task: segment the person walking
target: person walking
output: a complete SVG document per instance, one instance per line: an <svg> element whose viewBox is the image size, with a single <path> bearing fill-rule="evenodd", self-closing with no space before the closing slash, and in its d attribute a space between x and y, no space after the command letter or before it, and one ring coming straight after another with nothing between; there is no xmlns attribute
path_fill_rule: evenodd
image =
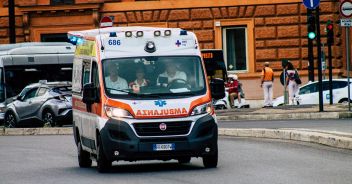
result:
<svg viewBox="0 0 352 184"><path fill-rule="evenodd" d="M298 73L294 67L292 63L288 62L286 66L286 83L288 88L289 96L289 105L294 105L295 103L295 97L298 97L299 87L299 83L298 85L296 79L298 79ZM298 105L297 101L296 102Z"/></svg>
<svg viewBox="0 0 352 184"><path fill-rule="evenodd" d="M269 67L269 62L265 62L264 67L262 71L261 78L261 87L263 88L264 96L264 108L267 107L273 107L273 88L274 74L273 70Z"/></svg>

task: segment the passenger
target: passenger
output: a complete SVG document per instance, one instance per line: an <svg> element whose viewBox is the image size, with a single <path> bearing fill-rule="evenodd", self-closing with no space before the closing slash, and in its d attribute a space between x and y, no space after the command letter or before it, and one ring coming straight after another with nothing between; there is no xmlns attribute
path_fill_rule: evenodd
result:
<svg viewBox="0 0 352 184"><path fill-rule="evenodd" d="M166 65L166 69L165 72L161 73L158 77L157 82L158 85L162 85L165 86L171 82L177 79L179 79L186 82L187 80L187 74L186 76L185 72L181 71L178 70L176 64L171 60L167 60L169 61L165 61Z"/></svg>
<svg viewBox="0 0 352 184"><path fill-rule="evenodd" d="M118 71L119 67L117 64L113 63L109 63L108 66L107 71L108 69L109 76L105 77L105 83L107 88L114 89L128 89L128 85L126 80L118 75Z"/></svg>
<svg viewBox="0 0 352 184"><path fill-rule="evenodd" d="M129 83L129 89L130 87L133 91L133 92L137 93L139 92L141 87L143 87L148 86L150 82L146 79L145 80L145 75L144 68L141 66L139 66L136 70L136 79L132 82Z"/></svg>
<svg viewBox="0 0 352 184"><path fill-rule="evenodd" d="M241 95L240 91L241 85L238 80L238 76L234 74L230 74L228 77L228 80L225 85L228 89L230 101L230 106L233 107L234 107L234 101L237 97L238 101L238 108L241 108L243 104L241 102Z"/></svg>

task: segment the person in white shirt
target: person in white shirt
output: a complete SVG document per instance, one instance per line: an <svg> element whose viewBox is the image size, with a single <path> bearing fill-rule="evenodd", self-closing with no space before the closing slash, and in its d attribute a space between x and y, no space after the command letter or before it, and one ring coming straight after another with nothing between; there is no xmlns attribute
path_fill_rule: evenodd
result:
<svg viewBox="0 0 352 184"><path fill-rule="evenodd" d="M107 69L109 73L109 76L105 77L105 83L107 88L114 89L128 89L128 84L126 80L118 75L118 65L111 63L108 67Z"/></svg>
<svg viewBox="0 0 352 184"><path fill-rule="evenodd" d="M170 61L166 61L166 68L165 72L161 73L158 77L157 83L158 85L162 85L164 86L177 79L180 79L184 81L187 81L187 74L186 76L185 72L181 71L178 70L176 65L174 62ZM167 81L165 80L162 79L167 79Z"/></svg>

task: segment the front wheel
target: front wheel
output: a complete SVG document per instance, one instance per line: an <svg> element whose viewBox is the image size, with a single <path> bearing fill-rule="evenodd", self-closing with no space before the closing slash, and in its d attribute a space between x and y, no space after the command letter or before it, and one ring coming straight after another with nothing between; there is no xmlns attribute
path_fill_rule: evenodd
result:
<svg viewBox="0 0 352 184"><path fill-rule="evenodd" d="M104 173L108 172L111 167L112 163L112 162L107 159L104 153L103 147L102 143L101 138L99 135L97 138L98 145L97 146L97 168L98 172L103 173Z"/></svg>
<svg viewBox="0 0 352 184"><path fill-rule="evenodd" d="M78 157L79 166L83 168L86 168L91 167L92 163L92 160L90 158L90 154L86 151L83 150L81 143L81 141L79 141L77 145Z"/></svg>
<svg viewBox="0 0 352 184"><path fill-rule="evenodd" d="M218 163L218 151L216 148L216 150L212 155L204 156L203 159L203 164L205 168L216 168Z"/></svg>
<svg viewBox="0 0 352 184"><path fill-rule="evenodd" d="M5 115L4 122L4 126L8 128L15 128L17 124L17 121L14 113L13 112L9 112Z"/></svg>
<svg viewBox="0 0 352 184"><path fill-rule="evenodd" d="M45 111L43 114L43 118L44 126L46 126L55 127L57 124L55 116L53 112L49 110Z"/></svg>

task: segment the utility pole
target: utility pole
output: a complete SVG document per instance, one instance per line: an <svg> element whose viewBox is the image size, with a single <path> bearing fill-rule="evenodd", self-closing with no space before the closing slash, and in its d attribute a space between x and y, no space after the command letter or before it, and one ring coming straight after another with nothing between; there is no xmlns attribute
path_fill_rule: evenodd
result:
<svg viewBox="0 0 352 184"><path fill-rule="evenodd" d="M9 25L9 39L10 43L16 43L16 38L15 21L15 12L14 8L15 8L14 0L8 0L8 9Z"/></svg>
<svg viewBox="0 0 352 184"><path fill-rule="evenodd" d="M309 81L315 82L314 81L314 63L313 46L313 39L307 37L308 41L308 59L309 63L308 70L308 75ZM309 33L309 29L310 29L316 26L310 24L314 24L315 20L314 19L311 23L310 20L312 20L312 11L311 9L307 9L307 28ZM314 30L315 32L315 27Z"/></svg>
<svg viewBox="0 0 352 184"><path fill-rule="evenodd" d="M319 19L320 12L319 7L320 6L316 7L316 20L317 38L317 43L318 61L318 78L319 96L319 112L323 112L324 111L323 106L323 94L322 77L322 72L321 51L321 43L320 26L320 17Z"/></svg>

